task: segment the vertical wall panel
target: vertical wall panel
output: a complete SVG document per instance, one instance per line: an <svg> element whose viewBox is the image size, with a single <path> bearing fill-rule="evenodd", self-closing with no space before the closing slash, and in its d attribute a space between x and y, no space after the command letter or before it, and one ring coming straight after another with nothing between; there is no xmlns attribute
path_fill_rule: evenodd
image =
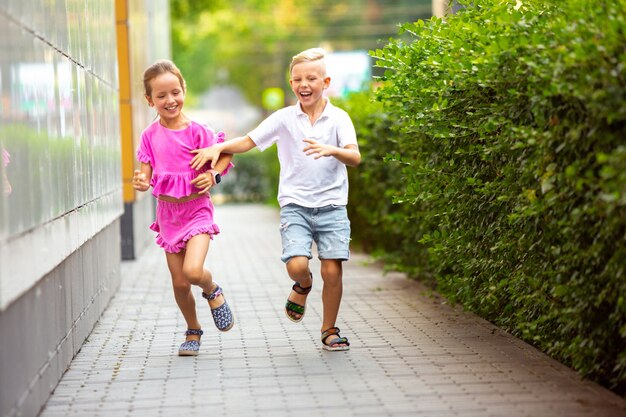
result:
<svg viewBox="0 0 626 417"><path fill-rule="evenodd" d="M0 263L0 310L5 308L86 241L122 214L120 162L119 119L115 41L114 8L110 1L29 1L29 14L19 2L10 2L14 8L0 9L0 70L2 74L1 92L3 109L0 130L0 146L11 162L1 167L4 180L10 184L10 192L0 192L0 259L12 260ZM82 225L83 212L95 212L86 228ZM75 56L71 53L73 39L82 39L74 48ZM89 39L97 39L96 45L89 44ZM20 276L19 283L15 283L14 276ZM44 239L51 245L40 245ZM38 265L33 265L32 259L39 260Z"/></svg>
<svg viewBox="0 0 626 417"><path fill-rule="evenodd" d="M7 0L0 3L0 259L0 416L33 416L37 414L118 287L120 276L120 217L123 211L118 80L116 47L115 4L109 0Z"/></svg>

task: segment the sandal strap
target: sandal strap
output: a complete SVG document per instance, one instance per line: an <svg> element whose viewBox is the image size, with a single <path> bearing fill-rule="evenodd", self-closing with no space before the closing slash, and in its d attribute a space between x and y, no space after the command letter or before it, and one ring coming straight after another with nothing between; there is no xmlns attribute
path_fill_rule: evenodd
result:
<svg viewBox="0 0 626 417"><path fill-rule="evenodd" d="M303 315L305 311L305 307L301 305L288 300L286 304L286 309L297 314Z"/></svg>
<svg viewBox="0 0 626 417"><path fill-rule="evenodd" d="M343 337L338 337L334 339L329 343L325 343L324 341L324 344L328 346L333 347L337 345L344 344L347 346L350 346L350 343L349 343L347 338Z"/></svg>
<svg viewBox="0 0 626 417"><path fill-rule="evenodd" d="M299 282L296 282L292 287L293 290L297 293L301 295L305 295L309 294L312 288L312 283L311 284L311 286L307 287L302 287ZM312 274L310 271L310 276L311 282L312 282L313 276L312 278Z"/></svg>
<svg viewBox="0 0 626 417"><path fill-rule="evenodd" d="M223 295L223 292L220 286L216 284L216 289L210 294L208 294L204 292L202 292L202 297L210 301L215 299L216 298L221 295Z"/></svg>
<svg viewBox="0 0 626 417"><path fill-rule="evenodd" d="M301 295L308 295L312 288L312 286L308 287L301 287L299 283L295 283L292 287L293 290L297 293Z"/></svg>
<svg viewBox="0 0 626 417"><path fill-rule="evenodd" d="M323 344L330 347L334 347L341 344L345 344L347 346L351 346L347 338L341 337L339 333L340 329L336 327L331 327L322 333L321 340ZM338 336L329 343L326 343L326 339L331 336Z"/></svg>
<svg viewBox="0 0 626 417"><path fill-rule="evenodd" d="M203 335L203 331L200 329L187 329L187 331L185 333L186 336L193 335L201 336Z"/></svg>
<svg viewBox="0 0 626 417"><path fill-rule="evenodd" d="M340 329L337 327L332 327L322 332L321 336L321 340L324 344L325 339L332 335L334 335L341 336L339 335Z"/></svg>

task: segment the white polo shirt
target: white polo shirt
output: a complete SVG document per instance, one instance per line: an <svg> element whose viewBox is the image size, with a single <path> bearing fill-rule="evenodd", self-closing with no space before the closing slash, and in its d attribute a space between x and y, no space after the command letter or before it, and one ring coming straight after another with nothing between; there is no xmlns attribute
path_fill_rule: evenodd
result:
<svg viewBox="0 0 626 417"><path fill-rule="evenodd" d="M358 146L354 127L349 116L345 111L334 106L326 98L326 105L322 114L312 126L307 115L303 112L299 103L276 111L267 118L256 128L247 134L262 152L276 142L280 167L280 177L278 195L278 202L281 207L293 203L310 208L322 207L330 204L346 205L348 198L348 180L346 166L334 157L322 157L316 160L313 155L308 156L302 151L307 144L302 140L307 138L342 148L353 143Z"/></svg>

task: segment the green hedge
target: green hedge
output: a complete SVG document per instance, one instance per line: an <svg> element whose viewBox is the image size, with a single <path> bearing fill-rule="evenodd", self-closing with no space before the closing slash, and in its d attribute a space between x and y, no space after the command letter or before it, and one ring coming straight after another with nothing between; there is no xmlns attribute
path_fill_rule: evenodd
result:
<svg viewBox="0 0 626 417"><path fill-rule="evenodd" d="M352 179L351 201L357 236L389 252L386 256L411 273L424 266L435 276L441 293L533 344L569 366L623 394L626 390L626 48L626 0L573 0L561 2L481 0L444 20L435 18L401 26L412 37L410 41L391 40L385 48L372 53L386 72L377 96L379 103L370 105L376 116L359 114L360 96L345 104L360 127L361 148L365 158L358 177Z"/></svg>
<svg viewBox="0 0 626 417"><path fill-rule="evenodd" d="M272 147L264 152L260 152L256 150L241 154L235 154L232 161L236 167L224 177L224 183L220 184L219 191L226 195L227 200L233 202L263 202L271 204L277 204L276 196L278 187L279 167L277 157L276 148Z"/></svg>

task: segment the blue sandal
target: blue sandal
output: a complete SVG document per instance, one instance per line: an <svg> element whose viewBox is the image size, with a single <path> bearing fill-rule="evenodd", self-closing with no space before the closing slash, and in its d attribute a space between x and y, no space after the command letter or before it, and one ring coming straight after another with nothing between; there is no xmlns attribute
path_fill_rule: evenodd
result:
<svg viewBox="0 0 626 417"><path fill-rule="evenodd" d="M220 306L214 309L211 309L211 311L215 325L220 331L225 332L229 330L233 327L234 323L234 318L231 310L224 297L224 303ZM219 296L223 296L223 290L216 283L216 288L211 294L207 294L204 292L202 292L202 296L209 301L213 300Z"/></svg>
<svg viewBox="0 0 626 417"><path fill-rule="evenodd" d="M181 344L178 353L179 356L198 356L199 350L201 344L200 340L188 340ZM202 336L204 332L200 329L189 329L185 332L185 336L193 335Z"/></svg>

